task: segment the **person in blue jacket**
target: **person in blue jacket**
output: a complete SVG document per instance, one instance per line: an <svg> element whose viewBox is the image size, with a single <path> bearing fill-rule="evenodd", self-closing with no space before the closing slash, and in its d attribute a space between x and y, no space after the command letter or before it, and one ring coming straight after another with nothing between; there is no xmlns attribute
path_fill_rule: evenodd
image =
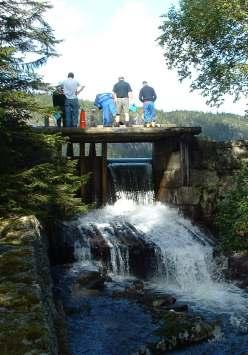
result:
<svg viewBox="0 0 248 355"><path fill-rule="evenodd" d="M115 118L117 113L116 108L115 102L112 93L101 93L103 94L98 94L95 99L94 105L99 108L102 112L103 124L104 127L111 127L114 119Z"/></svg>

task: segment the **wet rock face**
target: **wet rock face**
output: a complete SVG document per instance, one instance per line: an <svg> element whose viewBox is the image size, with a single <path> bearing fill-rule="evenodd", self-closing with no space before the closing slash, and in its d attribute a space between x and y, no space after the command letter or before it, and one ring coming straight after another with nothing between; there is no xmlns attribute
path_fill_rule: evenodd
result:
<svg viewBox="0 0 248 355"><path fill-rule="evenodd" d="M89 289L103 289L105 281L109 281L111 279L110 278L100 272L96 271L85 271L78 277L76 283L80 286L78 287L83 287Z"/></svg>
<svg viewBox="0 0 248 355"><path fill-rule="evenodd" d="M52 265L61 264L65 264L75 262L74 250L74 246L75 242L80 236L79 230L71 225L69 227L68 224L59 222L54 224L51 230L48 231L49 237L49 255L50 261Z"/></svg>
<svg viewBox="0 0 248 355"><path fill-rule="evenodd" d="M126 222L118 222L109 224L102 231L94 224L87 226L77 226L77 224L70 224L62 223L56 226L54 234L50 237L51 243L51 248L50 255L52 264L64 264L74 262L81 259L76 254L76 247L83 250L87 250L88 256L92 260L100 262L105 267L109 270L113 270L111 254L116 253L116 267L121 274L122 269L128 268L128 272L136 277L147 278L155 274L157 262L156 247L153 243L147 240L144 235L133 226ZM121 266L121 263L126 264Z"/></svg>
<svg viewBox="0 0 248 355"><path fill-rule="evenodd" d="M93 259L97 261L102 261L104 265L109 265L110 255L110 250L108 245L101 233L97 228L97 227L92 224L91 228L81 227L80 230L80 234L79 241L83 247L86 240L88 241L88 246L90 247L90 251L92 258Z"/></svg>
<svg viewBox="0 0 248 355"><path fill-rule="evenodd" d="M130 273L136 276L144 279L150 277L155 273L156 269L156 255L155 251L156 247L153 243L146 240L142 232L138 231L134 226L128 223L124 223L116 226L113 225L114 235L115 233L116 238L121 244L124 248L128 248L129 260L129 267Z"/></svg>
<svg viewBox="0 0 248 355"><path fill-rule="evenodd" d="M227 276L231 279L238 281L240 287L244 288L248 287L248 255L238 253L235 254L229 257L228 264L228 274Z"/></svg>
<svg viewBox="0 0 248 355"><path fill-rule="evenodd" d="M170 295L158 295L145 289L142 281L134 281L130 286L125 288L125 290L121 291L113 292L113 298L125 298L133 300L138 302L144 306L155 314L161 314L162 311L167 310L176 309L180 308L180 310L187 311L187 305L176 305L176 298Z"/></svg>
<svg viewBox="0 0 248 355"><path fill-rule="evenodd" d="M180 161L179 152L166 152L163 146L157 148L159 153L167 162L164 166L161 175L161 179L157 182L158 200L178 206L185 214L197 221L199 221L212 228L218 200L224 196L226 192L233 188L235 175L239 172L242 160L247 161L248 157L248 141L218 142L196 139L189 144L191 144L190 159L189 186L182 186ZM157 169L161 169L158 165Z"/></svg>

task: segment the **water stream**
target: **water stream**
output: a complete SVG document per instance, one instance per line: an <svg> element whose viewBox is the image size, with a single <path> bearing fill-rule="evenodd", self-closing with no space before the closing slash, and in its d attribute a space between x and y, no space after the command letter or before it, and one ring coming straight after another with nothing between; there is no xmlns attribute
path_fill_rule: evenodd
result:
<svg viewBox="0 0 248 355"><path fill-rule="evenodd" d="M248 354L248 296L245 291L224 280L220 264L224 268L226 263L217 263L213 256L213 243L201 230L179 214L177 210L160 203L154 202L152 191L147 182L137 195L137 188L133 199L128 189L122 189L118 172L124 168L120 167L112 172L118 196L117 202L79 217L70 224L78 229L80 237L75 242L75 255L77 262L68 269L59 272L59 280L69 286L75 276L85 268L106 268L113 280L101 295L77 293L65 293L66 304L87 304L90 310L87 315L87 306L85 312L68 317L71 349L72 354L107 355L112 354L119 355L132 354L146 341L152 341L155 327L150 316L138 306L124 301L114 300L109 296L113 287L120 288L134 276L138 277L143 267L146 287L158 292L174 294L179 302L186 302L192 311L199 313L209 320L219 320L221 329L212 340L189 348L170 352L174 354L217 354L232 354L243 355ZM97 235L98 241L109 252L96 256L93 245L94 235ZM144 255L137 254L137 249L148 250ZM143 172L149 172L150 166L143 167ZM126 180L122 170L121 175L125 186Z"/></svg>

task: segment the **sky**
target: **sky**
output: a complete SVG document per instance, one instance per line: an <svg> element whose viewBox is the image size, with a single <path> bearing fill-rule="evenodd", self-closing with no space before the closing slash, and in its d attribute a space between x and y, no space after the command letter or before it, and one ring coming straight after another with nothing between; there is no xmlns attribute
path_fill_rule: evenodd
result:
<svg viewBox="0 0 248 355"><path fill-rule="evenodd" d="M44 80L54 85L64 80L69 72L74 72L76 78L85 88L78 98L94 100L96 94L104 92L111 92L114 84L118 81L118 77L123 75L130 84L133 90L135 103L139 105L138 94L144 79L154 88L158 96L156 107L165 111L180 110L194 110L208 112L228 112L242 114L247 107L245 100L241 100L234 104L231 97L226 98L224 105L217 109L206 105L205 100L198 91L190 92L189 80L180 84L176 71L168 70L163 55L163 51L156 41L160 33L158 27L162 22L161 15L167 12L171 5L177 6L178 0L49 0L54 7L46 13L46 19L55 31L56 38L63 40L57 47L59 57L50 59L41 70Z"/></svg>

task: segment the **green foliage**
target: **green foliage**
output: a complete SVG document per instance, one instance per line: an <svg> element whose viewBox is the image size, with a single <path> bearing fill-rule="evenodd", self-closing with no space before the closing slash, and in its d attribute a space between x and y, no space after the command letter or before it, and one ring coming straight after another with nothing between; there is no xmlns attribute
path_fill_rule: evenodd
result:
<svg viewBox="0 0 248 355"><path fill-rule="evenodd" d="M14 0L12 1L0 1L0 21L1 25L0 42L0 69L1 73L0 88L0 102L1 106L0 115L0 120L9 121L22 121L29 118L31 112L35 111L36 106L29 94L34 93L34 90L43 89L46 87L39 76L35 73L34 69L45 63L48 58L56 55L54 47L58 42L55 38L52 30L47 22L43 18L44 12L51 7L47 1L36 1L26 0L20 1Z"/></svg>
<svg viewBox="0 0 248 355"><path fill-rule="evenodd" d="M222 245L225 250L230 251L244 251L248 252L248 182L248 164L246 161L243 166L238 176L237 175L235 186L233 190L226 194L225 198L219 202L218 211L216 221L222 241Z"/></svg>
<svg viewBox="0 0 248 355"><path fill-rule="evenodd" d="M169 68L177 68L180 79L182 80L186 78L192 79L191 89L199 89L202 93L208 99L207 103L218 105L222 103L224 94L231 94L235 100L239 99L241 94L247 95L248 91L248 54L247 50L248 44L248 0L181 0L179 9L172 7L166 15L163 15L163 23L160 27L162 33L158 39L160 44L164 49L164 56Z"/></svg>
<svg viewBox="0 0 248 355"><path fill-rule="evenodd" d="M5 215L17 215L35 214L38 218L44 221L53 220L59 218L63 218L70 217L77 213L81 213L86 211L86 207L83 206L80 198L75 198L75 192L80 188L80 181L75 170L75 163L66 160L61 164L47 163L38 165L18 173L9 175L1 175L0 180L1 191L0 196L1 205L0 210L0 214Z"/></svg>
<svg viewBox="0 0 248 355"><path fill-rule="evenodd" d="M56 55L54 46L58 42L53 35L53 31L43 17L45 11L51 7L47 1L43 0L2 0L0 4L0 21L1 25L0 42L0 169L0 214L4 216L29 213L34 214L44 220L66 217L78 212L82 212L85 208L74 194L79 190L80 180L75 169L75 164L61 158L61 145L63 141L61 136L37 134L28 127L26 123L32 118L35 112L46 112L47 108L42 107L35 99L35 92L48 89L34 70L43 64L51 57Z"/></svg>
<svg viewBox="0 0 248 355"><path fill-rule="evenodd" d="M158 111L157 113L158 121L161 123L167 123L174 124L177 126L198 126L202 127L202 134L205 138L213 140L222 141L242 139L248 139L248 122L247 118L233 114L223 113L218 114L208 113L193 111L178 111L168 112Z"/></svg>
<svg viewBox="0 0 248 355"><path fill-rule="evenodd" d="M66 218L71 216L76 213L80 213L85 211L86 207L82 204L81 199L75 197L80 187L81 181L76 170L75 163L61 157L61 145L64 141L60 135L43 135L35 133L29 128L24 126L23 131L19 128L15 131L8 130L3 145L3 150L7 155L4 154L0 166L0 215L5 216L19 214L34 214L41 219L46 221L58 218ZM4 145L8 140L8 144Z"/></svg>

